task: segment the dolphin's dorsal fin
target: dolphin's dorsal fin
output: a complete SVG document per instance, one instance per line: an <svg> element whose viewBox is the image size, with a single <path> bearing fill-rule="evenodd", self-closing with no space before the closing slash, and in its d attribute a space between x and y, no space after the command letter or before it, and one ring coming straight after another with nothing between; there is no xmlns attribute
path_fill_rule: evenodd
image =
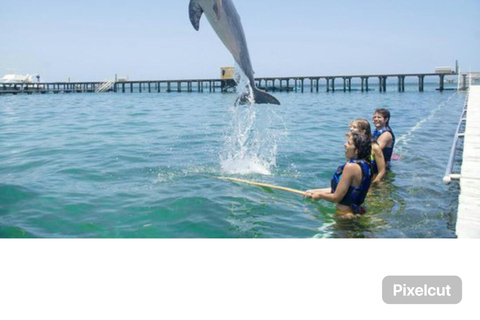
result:
<svg viewBox="0 0 480 320"><path fill-rule="evenodd" d="M203 10L196 0L190 0L189 7L189 17L192 24L194 28L198 31L199 29L200 20L203 13Z"/></svg>
<svg viewBox="0 0 480 320"><path fill-rule="evenodd" d="M220 14L222 10L222 6L223 6L222 0L214 0L215 3L214 4L213 9L216 15L218 21L219 19L220 21Z"/></svg>

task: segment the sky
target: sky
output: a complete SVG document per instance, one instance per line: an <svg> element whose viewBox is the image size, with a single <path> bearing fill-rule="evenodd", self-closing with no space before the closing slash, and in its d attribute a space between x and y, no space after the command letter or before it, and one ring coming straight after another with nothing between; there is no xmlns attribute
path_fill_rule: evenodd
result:
<svg viewBox="0 0 480 320"><path fill-rule="evenodd" d="M434 72L436 67L447 66L454 68L457 59L462 71L480 71L480 0L300 0L290 1L268 0L233 0L242 21L256 77L319 76ZM220 67L234 65L234 59L215 34L205 17L201 19L199 32L193 29L188 16L188 0L137 0L133 1L87 0L78 1L52 0L24 0L18 1L0 0L0 76L12 71L23 74L39 74L42 81L100 81L118 76L136 80L164 80L210 78L220 78Z"/></svg>

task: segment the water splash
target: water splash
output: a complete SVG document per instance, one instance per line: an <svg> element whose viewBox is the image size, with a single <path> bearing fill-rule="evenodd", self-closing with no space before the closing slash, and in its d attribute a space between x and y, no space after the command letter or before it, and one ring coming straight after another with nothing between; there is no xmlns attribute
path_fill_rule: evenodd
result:
<svg viewBox="0 0 480 320"><path fill-rule="evenodd" d="M235 64L235 70L234 79L237 85L237 99L235 103L235 107L241 104L249 105L253 105L255 103L254 100L253 91L248 78L238 64Z"/></svg>
<svg viewBox="0 0 480 320"><path fill-rule="evenodd" d="M235 81L237 82L237 90L238 96L236 102L228 111L230 116L231 122L226 132L224 147L220 155L220 163L222 171L227 174L257 174L270 175L272 170L276 165L277 147L279 139L284 134L285 130L276 130L272 128L274 114L270 106L261 106L255 105L251 86L246 76L237 65L236 67Z"/></svg>

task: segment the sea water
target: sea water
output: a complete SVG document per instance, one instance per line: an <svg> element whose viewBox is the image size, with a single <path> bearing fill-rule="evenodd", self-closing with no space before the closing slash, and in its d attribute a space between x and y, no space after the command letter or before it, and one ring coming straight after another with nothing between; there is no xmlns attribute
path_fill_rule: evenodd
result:
<svg viewBox="0 0 480 320"><path fill-rule="evenodd" d="M384 94L377 91L327 92L322 87L320 92L274 92L282 105L237 105L237 95L230 93L95 93L0 96L0 237L111 238L147 237L152 238L306 238L314 237L443 238L455 237L455 224L459 189L458 184L444 185L442 181L454 135L465 97L460 91L435 91L436 84L430 84L420 93L415 85L407 86L406 92L398 92L393 84ZM392 113L391 125L397 137L395 151L399 156L384 182L370 191L366 201L367 214L356 220L343 220L336 217L334 203L307 200L295 194L221 180L221 176L236 177L303 190L328 186L336 168L345 162L343 145L349 121L358 118L370 118L377 107L387 107Z"/></svg>

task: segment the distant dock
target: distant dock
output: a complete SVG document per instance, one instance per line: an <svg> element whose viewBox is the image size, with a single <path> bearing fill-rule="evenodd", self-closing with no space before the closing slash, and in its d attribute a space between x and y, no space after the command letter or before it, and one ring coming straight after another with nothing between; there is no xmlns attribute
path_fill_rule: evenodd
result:
<svg viewBox="0 0 480 320"><path fill-rule="evenodd" d="M182 80L153 80L129 81L67 82L19 83L0 83L0 94L22 94L79 93L110 92L128 93L155 92L226 92L230 90L235 90L236 84L233 79L184 79ZM415 78L418 82L418 91L423 93L424 89L425 78L430 77L438 78L438 91L448 90L445 85L445 76L459 76L454 72L449 73L389 74L323 76L277 77L255 78L256 86L267 91L287 91L304 92L308 90L312 92L319 92L321 87L328 92L342 91L347 92L353 91L352 86L352 80L357 80L360 86L359 90L367 92L374 90L381 92L387 92L387 82L391 81L397 84L397 89L400 93L405 91L405 78ZM459 79L463 84L459 87L465 89L467 85L466 80L467 75L463 74ZM379 82L373 85L371 79L375 79Z"/></svg>

